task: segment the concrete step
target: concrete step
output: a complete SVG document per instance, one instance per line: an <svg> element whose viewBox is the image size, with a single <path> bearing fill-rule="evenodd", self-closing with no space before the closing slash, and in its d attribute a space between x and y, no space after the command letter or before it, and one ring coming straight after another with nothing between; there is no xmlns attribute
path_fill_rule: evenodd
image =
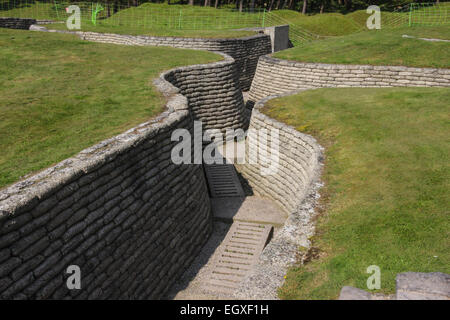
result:
<svg viewBox="0 0 450 320"><path fill-rule="evenodd" d="M255 222L264 224L268 224L276 226L282 226L287 218L286 214L271 201L266 199L255 196L249 196L247 197L219 197L211 198L211 202L214 219L225 222L231 223L235 221L242 221Z"/></svg>
<svg viewBox="0 0 450 320"><path fill-rule="evenodd" d="M212 198L223 197L244 197L244 192L241 185L235 169L233 165L229 164L213 164L209 165L204 165L204 168L210 192Z"/></svg>
<svg viewBox="0 0 450 320"><path fill-rule="evenodd" d="M270 239L273 230L272 226L265 224L235 221L228 232L214 256L208 273L205 277L200 287L202 291L223 296L227 294L231 297L235 290L257 262L260 254ZM246 237L242 237L242 231L243 227L246 231ZM235 243L240 244L239 248L236 248ZM246 254L241 253L246 251Z"/></svg>
<svg viewBox="0 0 450 320"><path fill-rule="evenodd" d="M172 289L166 298L173 299L234 299L234 293L258 261L260 255L273 233L274 226L282 226L287 216L275 205L271 201L254 196L246 197L244 193L234 166L227 164L223 165L204 165L205 172L210 192L215 229L210 239L192 265Z"/></svg>

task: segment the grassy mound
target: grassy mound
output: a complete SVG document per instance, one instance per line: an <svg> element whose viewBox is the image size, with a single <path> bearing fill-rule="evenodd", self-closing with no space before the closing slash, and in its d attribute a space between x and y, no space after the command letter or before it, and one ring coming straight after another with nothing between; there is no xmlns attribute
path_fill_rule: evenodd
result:
<svg viewBox="0 0 450 320"><path fill-rule="evenodd" d="M170 29L147 27L120 26L110 25L104 25L100 24L96 26L89 23L81 25L81 31L87 31L105 33L109 33L131 35L156 36L165 37L198 38L237 38L255 35L257 33L250 31L219 30L190 30ZM68 30L65 24L52 24L45 26L49 29L62 30Z"/></svg>
<svg viewBox="0 0 450 320"><path fill-rule="evenodd" d="M381 11L381 28L394 27L402 27L407 26L408 22L408 12L391 12ZM363 30L367 30L366 25L367 18L370 16L365 10L359 10L345 15L346 18L353 21Z"/></svg>
<svg viewBox="0 0 450 320"><path fill-rule="evenodd" d="M421 27L401 28L389 30L377 30L359 33L351 35L316 41L307 43L300 47L296 47L276 53L274 56L278 58L306 62L336 63L349 64L394 65L400 65L422 67L429 67L450 68L450 57L448 53L450 49L450 43L442 42L430 42L417 39L401 38L406 34L412 36L432 38L450 39L450 26L443 26L441 27Z"/></svg>
<svg viewBox="0 0 450 320"><path fill-rule="evenodd" d="M448 194L450 178L448 133L450 129L448 120L450 93L450 88L387 88L373 89L352 88L348 89L319 89L270 101L264 112L268 115L315 136L326 149L326 164L323 176L326 185L321 191L324 210L318 218L316 235L312 240L319 253L318 258L301 267L293 268L288 272L286 282L279 292L281 299L336 299L341 289L345 284L367 290L366 281L369 276L366 272L367 266L376 265L381 268L381 292L392 293L395 289L395 277L397 273L409 271L422 272L450 272L449 232L450 224L448 217Z"/></svg>
<svg viewBox="0 0 450 320"><path fill-rule="evenodd" d="M139 35L193 37L218 38L243 37L256 34L251 31L236 31L232 29L261 26L262 13L249 14L223 9L219 10L212 8L195 6L158 4L146 3L140 6L123 9L114 14L112 6L110 11L111 15L108 17L106 8L98 13L95 26L92 22L92 7L90 3L77 3L81 10L81 30L86 31ZM0 11L0 16L17 17L66 21L69 16L65 9L70 3L60 3L56 6L51 3L36 2L32 4L28 4L9 10ZM63 30L67 30L66 24L52 24L48 28Z"/></svg>
<svg viewBox="0 0 450 320"><path fill-rule="evenodd" d="M297 27L302 28L312 33L322 36L336 36L345 35L357 32L361 30L361 26L359 25L352 19L347 18L347 16L337 13L329 13L313 15L304 15L295 11L289 10L278 10L268 15L272 14L283 19L287 23L292 24L294 28ZM284 22L280 20L279 23Z"/></svg>
<svg viewBox="0 0 450 320"><path fill-rule="evenodd" d="M83 149L145 121L159 113L163 106L163 98L151 85L151 79L157 77L160 72L178 66L215 61L221 59L218 55L208 52L157 47L134 47L92 43L80 40L75 36L0 29L0 55L2 59L0 66L0 145L0 187L16 181L22 176L49 166L75 154Z"/></svg>
<svg viewBox="0 0 450 320"><path fill-rule="evenodd" d="M58 10L53 3L47 3L36 1L27 3L25 2L21 4L8 1L0 1L0 17L30 18L44 20L58 20L59 14L65 13L64 8Z"/></svg>
<svg viewBox="0 0 450 320"><path fill-rule="evenodd" d="M194 30L223 29L232 29L261 26L262 13L249 13L245 12L241 13L233 10L225 9L217 9L210 7L205 7L181 5L173 5L146 3L137 7L133 7L123 10L100 22L106 25L121 25L146 26L175 29ZM106 14L103 10L102 14Z"/></svg>

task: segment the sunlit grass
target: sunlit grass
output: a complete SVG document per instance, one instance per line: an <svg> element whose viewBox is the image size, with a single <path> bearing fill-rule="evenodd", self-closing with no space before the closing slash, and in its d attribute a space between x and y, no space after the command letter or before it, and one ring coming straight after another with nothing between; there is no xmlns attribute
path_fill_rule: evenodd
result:
<svg viewBox="0 0 450 320"><path fill-rule="evenodd" d="M444 27L425 27L403 28L388 30L378 30L363 32L351 35L316 41L305 44L301 46L278 52L274 56L278 58L306 62L385 65L399 65L421 67L429 67L450 68L450 43L446 42L431 42L418 39L402 38L405 34L411 36L433 38L450 39L450 26Z"/></svg>
<svg viewBox="0 0 450 320"><path fill-rule="evenodd" d="M409 271L422 272L450 272L450 220L448 214L450 179L450 170L448 162L450 151L449 136L450 88L351 88L347 89L320 89L269 101L264 113L315 136L326 149L326 164L322 177L326 185L321 191L324 209L317 222L317 232L313 239L313 245L319 248L320 258L300 267L289 270L285 284L279 292L281 299L333 299L337 297L341 288L346 285L355 286L367 290L366 283L368 276L365 269L372 264L381 267L381 292L393 294L395 287L395 277L397 273Z"/></svg>
<svg viewBox="0 0 450 320"><path fill-rule="evenodd" d="M221 60L220 56L208 52L160 47L135 47L94 43L79 40L76 36L5 29L0 30L0 118L0 187L18 180L22 176L49 166L75 154L83 149L147 120L160 113L165 101L151 84L152 79L158 76L160 72L179 66Z"/></svg>

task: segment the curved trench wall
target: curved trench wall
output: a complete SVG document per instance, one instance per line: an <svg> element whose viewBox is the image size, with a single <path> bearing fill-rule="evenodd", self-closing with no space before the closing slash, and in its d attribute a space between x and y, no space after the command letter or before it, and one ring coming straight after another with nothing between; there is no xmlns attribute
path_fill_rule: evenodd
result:
<svg viewBox="0 0 450 320"><path fill-rule="evenodd" d="M34 19L14 18L8 18L0 17L0 28L22 29L28 30L29 29L31 25L36 24L36 20Z"/></svg>
<svg viewBox="0 0 450 320"><path fill-rule="evenodd" d="M335 64L305 63L278 59L268 56L263 56L259 60L254 79L249 92L249 100L255 102L267 96L285 93L304 88L337 87L411 87L415 86L422 87L446 87L450 86L450 69L422 68L417 68L398 66L345 65Z"/></svg>
<svg viewBox="0 0 450 320"><path fill-rule="evenodd" d="M210 106L208 90L203 90L205 77L217 96L225 100L231 90L230 97L236 97L235 111L229 103L230 118L220 123L220 127L239 125L243 97L237 97L232 89L238 87L234 60L224 54L224 61L175 69L164 73L154 83L169 98L166 111L155 119L82 151L78 155L0 191L0 299L16 298L43 299L50 298L133 299L160 298L191 262L212 232L212 223L209 198L203 171L201 165L174 165L171 160L171 151L176 142L171 142L171 132L178 128L193 130L193 119L203 117L202 108ZM77 264L81 269L81 290L67 290L66 285L66 267ZM218 126L212 119L222 114L221 105L212 104L205 117L209 126ZM186 98L180 92L190 97L189 105Z"/></svg>
<svg viewBox="0 0 450 320"><path fill-rule="evenodd" d="M19 298L29 298L38 299L76 297L81 298L158 298L173 279L177 277L211 232L210 213L207 191L201 167L192 165L176 166L170 161L170 135L174 128L190 128L191 122L188 111L177 111L166 117L160 122L146 125L85 150L75 157L11 187L1 193L0 244L0 295L2 299ZM81 290L68 291L65 284L65 270L70 265L79 265L82 275Z"/></svg>
<svg viewBox="0 0 450 320"><path fill-rule="evenodd" d="M269 117L261 113L261 109L267 100L285 95L291 95L303 90L325 87L400 87L425 86L450 87L450 69L414 68L390 66L341 65L305 63L276 59L269 56L262 56L259 61L249 95L249 106L256 102L253 108L249 128L258 130L266 129L269 134L267 139L269 143L267 149L270 154L274 149L270 143L273 138L272 129L279 129L279 168L275 175L262 175L261 165L236 165L237 169L248 182L256 194L272 199L289 215L286 222L263 251L257 264L241 285L236 295L237 298L270 299L277 299L277 288L283 283L285 274L288 267L303 258L299 256L299 246L310 248L310 238L314 233L314 208L318 195L317 191L321 184L318 178L321 166L321 148L315 139ZM256 141L247 139L246 144L247 163L251 153L248 145Z"/></svg>
<svg viewBox="0 0 450 320"><path fill-rule="evenodd" d="M311 174L316 166L319 147L313 138L307 135L300 133L293 128L268 117L260 112L265 102L269 99L298 92L304 90L325 87L392 87L396 86L407 87L419 86L438 87L450 87L450 69L422 68L416 68L397 66L341 65L297 62L278 59L266 55L260 58L249 95L249 100L256 103L252 113L249 128L254 129L266 128L270 134L270 128L280 128L280 169L277 175L263 177L259 172L259 166L250 165L238 166L242 173L249 181L256 193L272 198L276 202L289 213L293 211L304 193L305 188L311 180Z"/></svg>
<svg viewBox="0 0 450 320"><path fill-rule="evenodd" d="M239 86L239 73L234 60L228 58L224 55L225 61L217 63L213 67L205 69L201 66L183 67L166 72L162 76L168 81L178 88L181 94L185 96L188 100L189 107L194 120L198 120L202 122L203 130L212 129L218 129L225 133L227 128L238 129L248 127L248 118L244 104L241 90Z"/></svg>
<svg viewBox="0 0 450 320"><path fill-rule="evenodd" d="M267 147L264 147L267 153L267 159L270 159L270 155L276 151L279 153L279 161L277 170L272 174L263 174L262 168L268 168L270 164L270 160L265 162L261 157L261 153L258 154L258 164L250 164L250 153L255 151L258 147L256 140L246 139L246 159L245 164L236 164L236 168L247 181L255 194L271 199L276 203L288 214L296 211L299 205L303 200L312 181L316 178L321 152L321 148L314 138L308 135L304 134L285 124L269 117L263 114L259 109L264 106L265 101L274 97L269 97L258 102L253 109L249 127L251 129L259 132L263 129L267 130ZM278 135L279 141L278 151L272 142Z"/></svg>
<svg viewBox="0 0 450 320"><path fill-rule="evenodd" d="M263 166L268 167L268 165L252 165L248 164L236 165L237 169L252 188L255 194L271 199L286 212L287 218L282 228L276 232L273 238L263 251L256 265L241 284L235 296L240 299L278 299L277 290L283 282L287 268L297 262L300 257L299 252L299 247L310 247L310 238L314 233L314 225L313 221L318 189L321 185L319 179L321 168L322 148L314 138L302 133L287 125L264 115L260 110L266 101L279 96L273 96L259 101L253 109L250 124L250 129L259 130L263 129L267 130L267 151L269 155L275 150L271 142L278 134L279 142L279 165L274 174L264 175L261 170ZM246 144L247 163L250 155L251 145L255 140L247 139Z"/></svg>
<svg viewBox="0 0 450 320"><path fill-rule="evenodd" d="M235 64L238 71L239 81L240 87L242 91L249 91L255 72L259 57L267 54L272 53L270 36L263 34L240 38L221 39L189 38L164 37L137 36L77 31L79 32L70 32L78 35L81 39L89 41L119 44L146 46L144 45L157 46L167 46L179 48L196 49L219 52L225 53L235 59ZM42 26L40 31L47 31Z"/></svg>

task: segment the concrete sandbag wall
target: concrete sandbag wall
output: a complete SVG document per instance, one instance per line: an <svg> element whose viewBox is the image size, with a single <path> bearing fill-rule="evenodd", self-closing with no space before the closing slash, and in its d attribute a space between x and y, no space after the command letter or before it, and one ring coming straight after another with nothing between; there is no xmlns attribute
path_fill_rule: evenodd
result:
<svg viewBox="0 0 450 320"><path fill-rule="evenodd" d="M36 24L36 20L34 19L14 18L4 17L0 17L0 28L1 28L22 29L27 30L29 29L31 25Z"/></svg>
<svg viewBox="0 0 450 320"><path fill-rule="evenodd" d="M155 119L85 150L73 157L0 191L0 298L44 299L48 298L135 299L160 298L181 273L187 268L212 231L209 195L201 165L175 165L171 159L171 150L177 142L170 141L174 129L188 129L192 134L194 118L204 119L210 127L241 126L242 97L229 88L238 88L235 61L224 54L224 60L213 63L179 68L163 73L155 84L168 97L167 110ZM231 91L234 103L215 105L205 113L229 114L222 123L213 122L201 112L203 107L209 107L209 92L201 90L207 77L209 86L220 88L225 93ZM67 268L70 264L81 267L82 285L81 290L68 290L65 282ZM179 93L190 95L190 102L185 96Z"/></svg>
<svg viewBox="0 0 450 320"><path fill-rule="evenodd" d="M450 69L426 68L418 68L399 66L344 65L340 64L307 63L277 59L270 56L263 56L259 60L254 79L249 92L249 100L256 102L263 98L268 96L290 92L304 88L337 87L445 87L450 86Z"/></svg>

